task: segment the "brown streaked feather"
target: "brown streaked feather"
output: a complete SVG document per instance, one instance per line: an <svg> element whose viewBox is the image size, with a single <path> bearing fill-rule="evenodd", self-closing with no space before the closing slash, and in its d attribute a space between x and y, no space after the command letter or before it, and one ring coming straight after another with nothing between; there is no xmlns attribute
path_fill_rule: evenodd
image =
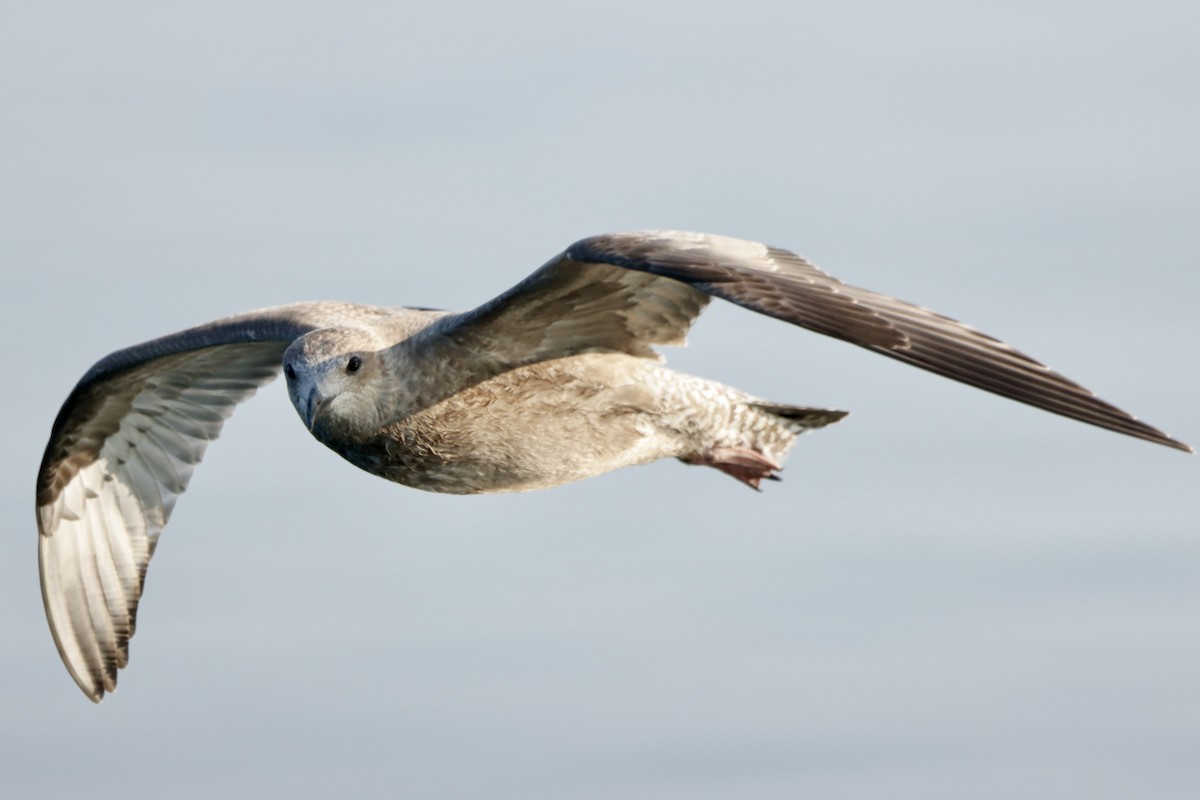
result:
<svg viewBox="0 0 1200 800"><path fill-rule="evenodd" d="M874 292L844 284L790 251L724 237L663 231L599 236L580 241L566 250L566 260L603 263L683 281L707 293L791 323L841 339L966 384L1076 420L1188 452L1192 448L1095 396L1092 392L997 339L941 314Z"/></svg>
<svg viewBox="0 0 1200 800"><path fill-rule="evenodd" d="M398 347L398 356L409 363L453 365L429 375L425 385L414 386L414 407L423 407L446 398L458 390L525 363L606 349L650 358L653 344L679 344L711 295L749 309L842 340L969 385L1073 419L1188 452L1192 448L1095 396L1092 392L997 339L946 316L888 296L842 283L792 252L749 241L711 235L671 231L642 231L595 236L579 241L510 290L471 311L448 316Z"/></svg>
<svg viewBox="0 0 1200 800"><path fill-rule="evenodd" d="M508 291L476 308L446 316L395 347L396 365L421 364L422 370L406 383L412 411L427 407L462 390L516 367L582 353L619 352L660 361L653 345L684 345L688 328L711 300L708 294L684 283L607 265L573 262L559 255Z"/></svg>

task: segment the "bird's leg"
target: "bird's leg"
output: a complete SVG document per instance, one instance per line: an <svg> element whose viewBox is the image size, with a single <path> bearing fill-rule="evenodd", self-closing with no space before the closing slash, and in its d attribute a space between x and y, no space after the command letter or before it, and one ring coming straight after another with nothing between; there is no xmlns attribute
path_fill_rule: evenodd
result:
<svg viewBox="0 0 1200 800"><path fill-rule="evenodd" d="M713 467L731 476L757 491L761 480L781 480L775 472L782 469L781 465L770 459L760 452L740 447L714 447L697 454L686 456L678 459L688 464Z"/></svg>

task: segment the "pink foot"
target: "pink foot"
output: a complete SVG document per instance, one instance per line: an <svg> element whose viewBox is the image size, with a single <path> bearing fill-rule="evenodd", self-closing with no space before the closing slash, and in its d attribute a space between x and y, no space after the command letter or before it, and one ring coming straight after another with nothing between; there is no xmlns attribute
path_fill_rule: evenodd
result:
<svg viewBox="0 0 1200 800"><path fill-rule="evenodd" d="M760 480L780 480L775 471L783 469L780 465L759 452L743 448L729 447L720 447L707 450L700 454L679 459L687 464L713 467L731 476L755 490L759 490Z"/></svg>

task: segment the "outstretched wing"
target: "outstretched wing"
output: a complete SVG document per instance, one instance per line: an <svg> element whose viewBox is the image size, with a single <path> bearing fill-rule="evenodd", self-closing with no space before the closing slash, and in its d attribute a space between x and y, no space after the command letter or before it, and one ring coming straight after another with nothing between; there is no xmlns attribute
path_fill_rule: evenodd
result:
<svg viewBox="0 0 1200 800"><path fill-rule="evenodd" d="M470 352L472 358L456 359L463 379L473 382L518 365L591 350L614 350L647 356L651 345L679 343L710 295L750 309L843 340L967 384L1080 421L1189 452L1191 448L1100 399L1086 389L1000 341L946 316L881 294L844 284L795 254L758 243L711 235L666 231L645 231L597 236L577 242L512 289L476 309L445 318L403 345L426 348L426 355Z"/></svg>
<svg viewBox="0 0 1200 800"><path fill-rule="evenodd" d="M55 422L38 475L36 496L42 593L50 627L64 663L82 690L96 703L116 686L116 671L125 666L146 570L159 536L194 469L234 408L277 375L284 350L293 339L311 330L377 313L362 307L331 303L308 303L251 312L187 330L113 353L91 368L66 400Z"/></svg>

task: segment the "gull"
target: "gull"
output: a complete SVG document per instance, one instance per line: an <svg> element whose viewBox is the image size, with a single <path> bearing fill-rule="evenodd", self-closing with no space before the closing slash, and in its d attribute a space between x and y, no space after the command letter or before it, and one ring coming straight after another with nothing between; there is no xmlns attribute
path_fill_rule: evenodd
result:
<svg viewBox="0 0 1200 800"><path fill-rule="evenodd" d="M93 365L69 394L54 423L37 478L36 497L41 585L48 621L61 658L83 692L96 703L116 687L118 669L125 668L147 568L165 524L202 456L236 406L283 372L292 404L313 437L366 472L421 490L465 494L542 489L666 457L719 470L753 488L774 479L799 433L839 421L847 412L773 402L662 366L655 345L682 345L691 325L713 296L935 373L1076 420L1191 453L1191 447L1144 423L1001 341L935 312L841 282L792 252L723 236L669 231L643 231L596 236L578 241L499 297L464 312L323 302L298 303L238 314L114 352Z"/></svg>

